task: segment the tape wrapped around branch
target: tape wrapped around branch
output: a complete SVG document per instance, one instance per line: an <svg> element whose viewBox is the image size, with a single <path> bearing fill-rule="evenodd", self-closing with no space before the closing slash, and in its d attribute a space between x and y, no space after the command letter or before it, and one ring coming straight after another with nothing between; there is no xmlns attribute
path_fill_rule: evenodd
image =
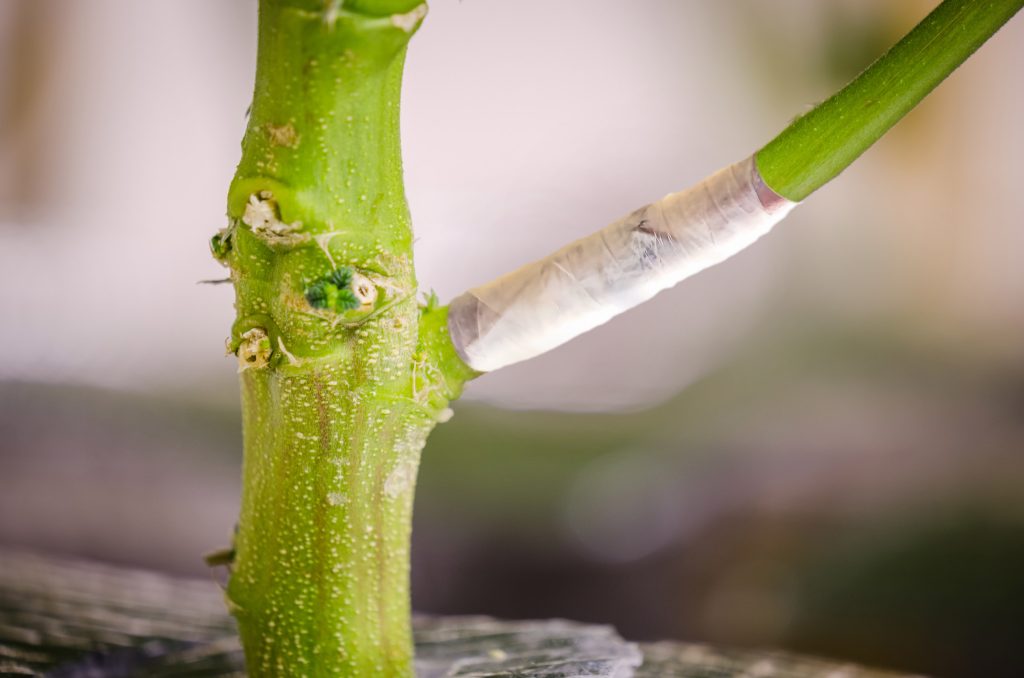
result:
<svg viewBox="0 0 1024 678"><path fill-rule="evenodd" d="M700 271L732 256L764 235L797 204L775 193L762 181L753 156L720 170L696 185L639 209L624 218L545 257L462 294L449 304L449 329L454 344L463 360L475 370L489 371L539 355L603 323Z"/></svg>

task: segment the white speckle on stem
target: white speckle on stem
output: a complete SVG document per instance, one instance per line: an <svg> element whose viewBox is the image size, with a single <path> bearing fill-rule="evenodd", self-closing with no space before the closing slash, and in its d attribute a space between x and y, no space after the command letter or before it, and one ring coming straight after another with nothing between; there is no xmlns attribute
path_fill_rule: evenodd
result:
<svg viewBox="0 0 1024 678"><path fill-rule="evenodd" d="M424 3L417 6L407 13L391 15L390 20L394 26L408 33L413 32L426 15L428 10L427 5Z"/></svg>
<svg viewBox="0 0 1024 678"><path fill-rule="evenodd" d="M302 360L298 358L287 349L284 343L283 338L279 336L278 339L278 346L282 354L286 357L290 364L294 365L298 365L302 364Z"/></svg>
<svg viewBox="0 0 1024 678"><path fill-rule="evenodd" d="M394 499L405 493L411 489L415 481L416 469L416 465L408 461L399 461L386 480L384 486L384 492L388 498Z"/></svg>

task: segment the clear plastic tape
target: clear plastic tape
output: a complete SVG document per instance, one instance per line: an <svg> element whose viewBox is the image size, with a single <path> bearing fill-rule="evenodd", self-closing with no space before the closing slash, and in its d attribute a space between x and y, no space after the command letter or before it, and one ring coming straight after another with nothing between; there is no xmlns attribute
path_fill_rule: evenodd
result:
<svg viewBox="0 0 1024 678"><path fill-rule="evenodd" d="M763 236L797 204L775 193L762 181L753 156L719 171L694 186L639 209L624 218L545 257L462 294L450 303L448 324L453 343L464 361L475 370L490 371L546 352L632 308L695 273L731 257Z"/></svg>

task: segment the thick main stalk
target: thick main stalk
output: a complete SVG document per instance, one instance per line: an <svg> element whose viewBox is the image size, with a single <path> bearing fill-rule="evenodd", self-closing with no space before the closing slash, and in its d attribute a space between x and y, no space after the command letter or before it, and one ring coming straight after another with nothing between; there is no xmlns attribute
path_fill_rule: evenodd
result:
<svg viewBox="0 0 1024 678"><path fill-rule="evenodd" d="M239 356L243 409L244 445L243 501L227 598L238 621L250 676L410 676L412 672L408 578L411 507L419 455L428 432L444 414L459 382L444 380L438 360L450 347L420 341L421 327L443 322L443 311L416 304L409 218L402 185L398 122L401 76L406 44L425 13L425 5L393 0L357 3L261 0L256 86L242 158L229 193L229 226L213 239L214 254L232 269L237 313L229 348Z"/></svg>

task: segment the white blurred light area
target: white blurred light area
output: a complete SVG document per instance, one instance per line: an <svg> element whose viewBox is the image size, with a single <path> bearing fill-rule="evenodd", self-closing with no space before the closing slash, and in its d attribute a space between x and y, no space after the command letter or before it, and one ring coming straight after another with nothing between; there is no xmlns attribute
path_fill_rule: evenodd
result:
<svg viewBox="0 0 1024 678"><path fill-rule="evenodd" d="M224 196L235 164L252 87L255 54L256 0L3 0L0 11L0 229L0 379L74 382L234 401L234 366L222 350L233 312L230 286L196 284L223 276L205 242L224 222ZM406 180L417 235L416 254L420 285L447 298L560 246L754 151L831 89L807 64L821 55L823 15L837 11L849 21L883 22L890 42L912 26L934 3L766 1L435 0L407 61L403 115ZM974 342L996 355L1024 355L1024 205L1018 188L1024 181L1024 88L1009 85L1024 58L1024 21L1014 21L862 160L749 251L556 351L472 383L466 395L514 406L586 409L637 407L664 398L725 361L766 327L808 317L847 323L908 322L940 342Z"/></svg>

